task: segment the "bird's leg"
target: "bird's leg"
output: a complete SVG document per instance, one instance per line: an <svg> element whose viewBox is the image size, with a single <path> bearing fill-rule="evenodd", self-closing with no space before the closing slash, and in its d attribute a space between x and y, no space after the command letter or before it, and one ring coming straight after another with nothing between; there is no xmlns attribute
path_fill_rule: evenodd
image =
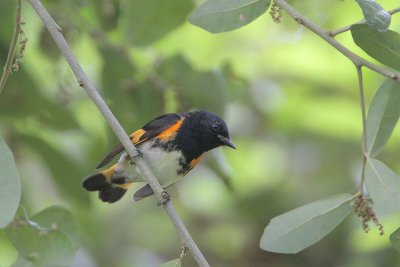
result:
<svg viewBox="0 0 400 267"><path fill-rule="evenodd" d="M182 244L180 257L179 257L182 262L183 257L185 256L188 249L185 243L183 242Z"/></svg>
<svg viewBox="0 0 400 267"><path fill-rule="evenodd" d="M162 199L157 202L157 206L162 206L166 204L170 201L171 198L168 192L164 190L164 191L161 192L161 197Z"/></svg>
<svg viewBox="0 0 400 267"><path fill-rule="evenodd" d="M131 158L130 163L131 165L135 165L135 161L138 157L139 158L143 157L143 153L139 150L137 148L135 152L137 153Z"/></svg>

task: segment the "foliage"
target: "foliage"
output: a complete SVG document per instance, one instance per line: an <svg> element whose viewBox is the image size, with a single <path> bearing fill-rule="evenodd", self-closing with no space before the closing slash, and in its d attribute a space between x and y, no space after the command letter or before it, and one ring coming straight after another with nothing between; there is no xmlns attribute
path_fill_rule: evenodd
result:
<svg viewBox="0 0 400 267"><path fill-rule="evenodd" d="M0 199L0 227L4 227L10 223L14 216L18 207L20 199L21 194L20 181L19 175L16 168L12 153L11 152L5 143L3 139L0 138Z"/></svg>
<svg viewBox="0 0 400 267"><path fill-rule="evenodd" d="M400 70L400 49L398 45L400 41L400 36L397 32L389 30L385 32L379 32L370 28L368 25L352 25L351 29L354 41L359 46L367 53L372 57L384 64L388 66L397 70Z"/></svg>
<svg viewBox="0 0 400 267"><path fill-rule="evenodd" d="M390 238L392 245L396 250L400 252L400 228L397 229L397 230L393 232L390 236Z"/></svg>
<svg viewBox="0 0 400 267"><path fill-rule="evenodd" d="M73 263L75 251L78 245L77 230L72 214L63 208L57 207L51 207L38 213L31 218L27 218L26 211L22 207L11 224L6 228L6 234L21 256L26 260L36 266L69 266Z"/></svg>
<svg viewBox="0 0 400 267"><path fill-rule="evenodd" d="M398 82L391 80L386 80L379 88L372 102L368 113L367 124L367 140L368 145L367 152L373 157L379 154L383 147L389 139L398 120L400 115L400 110L398 107L398 103L400 100L400 85Z"/></svg>
<svg viewBox="0 0 400 267"><path fill-rule="evenodd" d="M268 8L271 0L260 0L256 1L252 0L237 0L233 1L229 0L209 0L203 4L192 13L189 19L190 22L200 27L213 33L218 33L233 30L241 27L249 23L264 13Z"/></svg>
<svg viewBox="0 0 400 267"><path fill-rule="evenodd" d="M269 225L265 228L264 233L261 239L260 245L262 249L274 252L283 253L297 253L305 248L318 241L335 228L351 211L351 206L348 202L352 200L351 194L342 194L329 197L306 205L281 215L272 219Z"/></svg>
<svg viewBox="0 0 400 267"><path fill-rule="evenodd" d="M400 176L397 174L384 164L378 160L374 159L370 159L367 164L366 173L366 185L369 193L375 205L377 212L381 214L399 211L400 209L398 205L400 198Z"/></svg>
<svg viewBox="0 0 400 267"><path fill-rule="evenodd" d="M368 166L363 165L361 188L364 180L364 168L367 189L379 213L398 211L400 181L400 177L378 160L372 159L368 156L376 156L381 150L391 135L400 115L400 106L398 106L399 82L388 80L379 90L372 102L367 121L363 117L364 135L368 136L364 139L365 155ZM352 196L343 194L331 199L325 199L304 206L274 218L265 229L261 239L260 245L262 249L273 252L288 253L296 253L316 242L331 231L350 213L351 209L349 202L359 195ZM390 14L374 1L358 1L368 25L351 25L352 35L356 44L377 60L391 67L398 69L398 49L400 45L399 34L393 31L388 31L391 19ZM241 16L247 17L244 13L246 8L250 9L240 1L236 2L212 1L210 0L198 8L191 16L191 22L196 25L213 33L236 29L244 25L238 24ZM361 94L361 98L364 98L362 76L358 73ZM252 21L263 13L250 13ZM274 13L279 11L275 10L270 14L276 22L281 21L276 19ZM365 115L364 99L362 99L362 111ZM382 225L377 222L383 234ZM262 11L259 6L255 11ZM362 194L363 187L358 194ZM258 1L250 3L255 5ZM295 17L296 20L301 18Z"/></svg>
<svg viewBox="0 0 400 267"><path fill-rule="evenodd" d="M181 267L181 260L179 259L175 259L170 261L169 261L162 264L161 267Z"/></svg>
<svg viewBox="0 0 400 267"><path fill-rule="evenodd" d="M378 31L387 31L390 25L391 19L391 15L385 10L384 10L382 6L374 0L357 0L357 2L362 10L367 23L370 27Z"/></svg>
<svg viewBox="0 0 400 267"><path fill-rule="evenodd" d="M57 1L45 0L42 4L51 11L82 65L126 130L132 131L159 114L203 107L225 116L238 150L207 155L201 165L171 192L196 242L213 266L291 265L360 266L366 262L373 266L394 266L398 253L399 168L397 148L400 139L396 126L400 112L398 82L367 73L364 81L366 100L370 104L366 121L365 184L371 200L366 199L355 172L363 169L359 143L362 131L355 68L331 47L321 45L323 40L300 28L289 16L271 1L207 1L195 8L191 1L160 2L151 0ZM35 13L26 5L23 12L24 30L29 39L23 63L18 72L12 73L0 98L0 132L5 141L0 141L0 227L8 226L0 232L1 266L26 266L67 265L86 266L160 266L180 266L181 259L166 261L177 257L176 248L181 245L169 223L151 199L133 204L128 196L113 205L101 204L95 196L80 189L81 178L91 173L105 152L116 143L102 118L84 94ZM316 1L289 1L297 8L326 30L357 22L364 14L367 24L352 24L351 33L337 39L364 56L400 71L399 41L395 16L388 17L391 1L343 1L325 3ZM356 232L361 230L360 219L349 215L354 199L361 196L377 214L390 238L373 233L366 236L372 246L366 251ZM14 26L14 1L1 1L0 6L0 66L4 64ZM14 160L5 143L12 149L21 179L22 203L33 216L15 211L20 201L20 186ZM270 5L283 14L277 26L266 12ZM331 193L353 191L353 177L359 190L353 195ZM182 266L193 266L192 258L185 257ZM66 206L68 210L57 206L44 209L49 203ZM278 253L296 253L295 257ZM206 31L224 34L209 35ZM390 241L395 249L388 248Z"/></svg>
<svg viewBox="0 0 400 267"><path fill-rule="evenodd" d="M193 7L193 3L191 1L177 0L170 2L160 2L156 0L150 0L132 1L126 0L121 2L121 25L123 28L126 40L135 45L149 45L185 22L187 16Z"/></svg>

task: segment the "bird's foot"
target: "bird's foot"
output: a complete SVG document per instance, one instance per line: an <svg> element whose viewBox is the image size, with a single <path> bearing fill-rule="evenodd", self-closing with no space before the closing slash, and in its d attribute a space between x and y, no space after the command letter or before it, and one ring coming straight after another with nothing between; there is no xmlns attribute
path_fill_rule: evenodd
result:
<svg viewBox="0 0 400 267"><path fill-rule="evenodd" d="M136 149L136 154L131 158L130 163L131 165L135 165L135 160L139 158L143 157L143 154L140 150Z"/></svg>
<svg viewBox="0 0 400 267"><path fill-rule="evenodd" d="M161 192L161 201L160 199L157 203L157 206L163 206L168 203L171 199L171 198L168 192L164 190L164 191Z"/></svg>

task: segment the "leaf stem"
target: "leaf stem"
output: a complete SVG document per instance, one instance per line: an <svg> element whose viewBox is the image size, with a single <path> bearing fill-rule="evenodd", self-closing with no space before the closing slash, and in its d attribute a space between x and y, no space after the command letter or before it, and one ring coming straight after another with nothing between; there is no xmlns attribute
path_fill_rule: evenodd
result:
<svg viewBox="0 0 400 267"><path fill-rule="evenodd" d="M363 138L362 143L363 156L363 160L361 172L360 186L359 190L363 195L363 189L365 178L365 173L366 163L368 158L367 127L367 118L366 111L365 98L363 82L362 66L358 65L356 65L358 80L358 84L360 95L360 102L362 117Z"/></svg>
<svg viewBox="0 0 400 267"><path fill-rule="evenodd" d="M295 20L300 24L304 26L313 32L324 40L345 56L351 60L356 66L364 66L386 77L396 80L400 80L400 73L396 71L392 71L381 67L371 62L370 62L359 56L344 46L336 40L325 31L306 17L304 16L297 10L290 5L284 0L274 0L276 4L284 10Z"/></svg>
<svg viewBox="0 0 400 267"><path fill-rule="evenodd" d="M353 24L362 24L367 22L365 21L367 20L363 19L356 22L351 25L344 26L344 27L329 31L327 33L329 36L334 37L349 30ZM399 12L400 12L400 7L393 9L387 12L391 15L395 14Z"/></svg>
<svg viewBox="0 0 400 267"><path fill-rule="evenodd" d="M363 155L362 167L361 172L361 176L359 188L359 193L360 193L362 197L363 195L364 189L363 191L365 180L365 172L367 160L367 156L365 155Z"/></svg>
<svg viewBox="0 0 400 267"><path fill-rule="evenodd" d="M17 0L16 22L11 44L9 50L6 62L4 67L2 76L0 80L0 94L1 94L4 88L4 86L12 70L12 64L17 44L17 41L19 36L21 32L21 21L22 5L21 0Z"/></svg>
<svg viewBox="0 0 400 267"><path fill-rule="evenodd" d="M360 101L362 117L363 137L363 153L366 154L368 153L367 132L367 118L366 109L365 98L363 82L362 66L356 66L358 79L358 83L360 94Z"/></svg>
<svg viewBox="0 0 400 267"><path fill-rule="evenodd" d="M28 0L29 2L43 22L46 27L77 78L79 84L85 91L99 110L107 122L114 133L126 150L131 158L135 158L135 163L145 180L151 187L159 201L163 201L162 193L165 191L154 176L149 168L141 157L134 157L137 155L137 151L135 147L120 124L115 117L98 92L94 85L89 79L78 62L61 32L59 27L41 3L40 0ZM189 233L175 209L171 201L167 201L163 206L165 210L180 236L183 240L184 244L188 247L198 265L202 267L209 267L208 263L195 243Z"/></svg>

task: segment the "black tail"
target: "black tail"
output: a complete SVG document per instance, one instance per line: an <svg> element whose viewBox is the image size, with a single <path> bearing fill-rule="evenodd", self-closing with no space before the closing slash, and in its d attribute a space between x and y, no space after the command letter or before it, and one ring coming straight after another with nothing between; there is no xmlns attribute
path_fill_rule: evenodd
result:
<svg viewBox="0 0 400 267"><path fill-rule="evenodd" d="M102 173L97 173L87 177L83 180L82 185L87 191L99 191L99 197L103 202L113 203L121 199L124 194L126 193L127 189L122 185L113 183Z"/></svg>

